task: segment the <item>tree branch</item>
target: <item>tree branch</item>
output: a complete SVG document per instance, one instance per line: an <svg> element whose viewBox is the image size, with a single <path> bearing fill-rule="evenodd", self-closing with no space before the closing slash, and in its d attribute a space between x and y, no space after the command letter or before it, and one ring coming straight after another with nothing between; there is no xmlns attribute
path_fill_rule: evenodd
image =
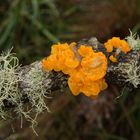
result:
<svg viewBox="0 0 140 140"><path fill-rule="evenodd" d="M126 54L125 54L122 52L119 53L119 55L117 55L117 58L118 62L116 63L109 61L109 54L106 52L105 47L95 38L93 37L89 39L84 39L78 42L77 46L79 46L82 44L84 44L92 46L94 50L101 51L105 54L108 59L108 66L107 73L105 78L108 84L114 84L121 87L125 86L129 88L138 88L140 84L140 51L132 51ZM68 76L64 74L61 72L55 72L53 71L49 72L45 72L42 70L41 63L42 62L38 61L36 62L35 62L30 65L24 66L18 69L17 72L18 73L19 73L23 80L19 81L18 84L18 88L20 92L21 96L21 100L23 103L30 102L30 100L28 94L30 94L29 90L33 88L29 81L31 81L33 80L29 78L35 78L33 77L29 77L29 73L32 73L34 69L36 73L38 70L39 72L42 76L42 79L43 87L45 87L45 92L46 94L51 93L56 90L60 90L66 88ZM13 103L8 100L4 100L4 106L7 108L15 106L14 103Z"/></svg>

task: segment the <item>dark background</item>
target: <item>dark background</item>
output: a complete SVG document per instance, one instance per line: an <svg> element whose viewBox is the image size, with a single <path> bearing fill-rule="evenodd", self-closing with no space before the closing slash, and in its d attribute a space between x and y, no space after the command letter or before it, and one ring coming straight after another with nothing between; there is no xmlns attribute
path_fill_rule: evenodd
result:
<svg viewBox="0 0 140 140"><path fill-rule="evenodd" d="M56 42L71 42L94 36L97 37L100 42L104 42L111 37L116 36L123 38L129 35L129 29L135 32L136 30L139 34L140 28L140 0L0 0L0 52L14 47L12 51L16 53L22 65L29 64L37 60L41 60L45 56L49 55L51 45ZM30 127L30 123L24 121L22 130L20 127L20 120L0 120L0 138L8 140L52 140L140 140L140 92L138 89L130 92L126 89L120 89L114 85L109 85L109 88L98 96L95 100L88 98L82 95L76 97L72 95L68 89L62 92L58 92L54 93L54 98L49 100L49 105L52 112L49 114L46 112L41 114L38 120L38 126L36 129L39 135L38 137L35 135Z"/></svg>

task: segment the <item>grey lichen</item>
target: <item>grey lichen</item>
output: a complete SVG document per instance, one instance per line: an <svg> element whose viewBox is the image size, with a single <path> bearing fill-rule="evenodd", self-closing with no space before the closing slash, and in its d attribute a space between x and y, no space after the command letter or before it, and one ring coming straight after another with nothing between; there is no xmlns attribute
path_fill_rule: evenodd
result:
<svg viewBox="0 0 140 140"><path fill-rule="evenodd" d="M51 81L49 80L47 81L49 82L45 83L45 86L43 82L45 80L43 71L42 70L39 66L39 63L35 64L34 63L34 67L31 67L31 68L27 74L25 75L24 76L22 80L23 80L27 87L25 88L24 89L24 94L27 95L28 101L29 99L29 104L27 108L25 109L27 110L26 112L24 107L23 110L20 110L20 113L24 115L28 120L32 122L32 127L34 130L34 126L37 124L36 120L38 115L44 111L45 110L47 110L49 113L49 109L46 104L45 98L49 98L49 93L46 93L47 87L46 89L46 84L47 84L48 88ZM35 117L31 117L32 114Z"/></svg>
<svg viewBox="0 0 140 140"><path fill-rule="evenodd" d="M44 78L44 74L41 67L40 66L38 62L37 64L39 65L33 65L33 67L31 67L26 75L23 76L22 71L21 72L18 70L22 68L20 68L18 58L13 55L9 50L7 53L2 53L0 57L0 116L4 119L8 119L6 118L11 116L10 111L6 111L6 106L10 108L12 106L13 106L12 113L14 113L16 117L20 116L22 121L23 116L27 120L31 122L32 122L32 127L34 131L34 127L37 123L36 120L38 115L44 111L45 110L49 111L49 110L44 99L48 97L48 94L46 93L47 87L47 85L49 89L49 85L51 81L48 79L47 83L43 84ZM20 83L25 83L28 88L23 89L25 90L20 90L19 82ZM24 105L26 104L23 101L23 97L25 97L29 100L28 104Z"/></svg>
<svg viewBox="0 0 140 140"><path fill-rule="evenodd" d="M10 106L14 105L17 106L19 104L21 96L18 92L18 82L21 80L18 74L17 72L16 74L16 70L19 66L19 62L18 59L14 55L10 53L10 51L6 53L2 53L0 57L0 116L3 118L7 117L6 116L6 112L4 108L7 104L8 102Z"/></svg>
<svg viewBox="0 0 140 140"><path fill-rule="evenodd" d="M118 70L121 71L121 76L122 76L127 80L125 81L131 84L136 88L138 88L138 85L140 85L140 66L138 65L138 61L132 60L128 63L129 62L123 63L119 63L119 65L117 67Z"/></svg>
<svg viewBox="0 0 140 140"><path fill-rule="evenodd" d="M42 69L37 66L32 68L31 69L27 75L26 76L24 80L26 81L30 88L29 89L28 97L30 101L30 102L35 108L36 113L40 113L46 109L49 111L48 106L47 108L46 104L44 100L46 96L47 97L46 89L43 83L44 79L45 81L44 76L44 72L43 74ZM49 88L49 83L52 81L48 81L48 83L46 83L48 86Z"/></svg>
<svg viewBox="0 0 140 140"><path fill-rule="evenodd" d="M138 33L132 33L130 30L130 35L125 38L127 41L132 50L136 51L140 50L140 39L138 35L136 34Z"/></svg>

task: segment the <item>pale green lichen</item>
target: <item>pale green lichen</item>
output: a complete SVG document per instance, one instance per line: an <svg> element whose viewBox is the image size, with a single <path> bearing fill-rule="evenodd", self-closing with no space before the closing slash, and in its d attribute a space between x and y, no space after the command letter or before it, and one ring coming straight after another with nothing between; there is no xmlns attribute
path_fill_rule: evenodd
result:
<svg viewBox="0 0 140 140"><path fill-rule="evenodd" d="M138 88L138 85L140 85L140 66L138 66L138 61L132 60L128 63L119 63L118 67L117 68L120 72L121 70L122 76L127 80L125 81L131 84L136 88Z"/></svg>
<svg viewBox="0 0 140 140"><path fill-rule="evenodd" d="M33 66L35 67L32 67L28 73L24 76L24 79L22 79L28 86L29 88L24 92L26 93L29 100L30 105L26 108L26 112L24 107L21 111L20 109L20 111L23 115L28 120L32 122L32 127L34 131L34 127L37 123L36 120L38 115L41 113L43 113L44 110L47 110L49 113L49 108L47 106L45 102L45 98L48 98L46 91L46 88L44 84L43 83L44 79L45 81L44 76L42 70L42 69L37 66ZM49 83L52 81L48 81L48 86L49 88ZM32 113L32 118L31 116ZM46 82L45 84L47 84Z"/></svg>
<svg viewBox="0 0 140 140"><path fill-rule="evenodd" d="M21 117L21 122L23 118L23 116L27 120L31 122L32 122L32 127L34 131L34 127L37 123L36 120L38 115L44 111L45 110L49 111L49 110L45 102L45 98L47 97L46 93L46 86L48 85L49 88L49 83L52 82L48 80L48 83L45 83L45 85L43 85L44 76L43 75L42 69L38 67L32 67L28 73L24 76L20 73L16 71L20 68L18 58L13 55L9 50L7 53L2 53L0 57L0 115L3 119L7 119L7 117L11 117L12 119L12 116L10 116L10 111L5 108L8 103L10 105L8 106L14 105L13 109L12 107L12 112L16 113L17 117ZM28 84L28 90L25 90L24 93L28 98L29 99L29 103L25 105L22 100L23 92L22 94L19 90L19 86L18 84L19 82L23 82L27 84Z"/></svg>
<svg viewBox="0 0 140 140"><path fill-rule="evenodd" d="M6 53L2 53L0 57L0 116L3 118L5 118L6 114L6 111L4 110L5 102L10 102L11 104L18 105L20 98L20 94L18 92L18 82L20 81L20 77L19 76L17 72L16 74L16 70L19 66L19 63L17 57L15 57L12 53L11 55L10 51Z"/></svg>
<svg viewBox="0 0 140 140"><path fill-rule="evenodd" d="M140 39L138 35L136 34L138 33L132 33L130 30L130 35L125 38L127 41L131 49L136 51L140 50Z"/></svg>

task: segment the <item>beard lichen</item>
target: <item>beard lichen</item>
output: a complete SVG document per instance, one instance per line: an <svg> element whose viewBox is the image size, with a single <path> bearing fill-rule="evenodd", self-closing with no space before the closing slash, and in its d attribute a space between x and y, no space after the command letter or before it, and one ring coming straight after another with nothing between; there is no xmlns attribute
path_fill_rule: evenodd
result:
<svg viewBox="0 0 140 140"><path fill-rule="evenodd" d="M132 33L130 30L130 35L125 38L127 41L132 50L136 51L140 50L140 39L138 35L136 34L138 33Z"/></svg>
<svg viewBox="0 0 140 140"><path fill-rule="evenodd" d="M49 108L47 106L45 102L45 98L50 98L46 95L49 95L46 92L47 88L46 88L46 84L48 85L47 87L49 88L49 83L52 81L48 80L48 82L44 84L43 85L44 77L44 73L43 73L41 68L37 65L34 65L34 67L32 67L26 75L25 74L23 79L22 79L27 86L24 90L24 94L27 95L28 100L29 98L29 103L27 107L26 108L25 110L25 106L20 112L28 120L32 122L32 124L31 126L34 131L34 126L37 125L37 121L36 120L39 114L46 110L49 112ZM35 117L31 117L31 115L33 116ZM26 109L28 111L25 111ZM34 132L36 133L35 130Z"/></svg>
<svg viewBox="0 0 140 140"><path fill-rule="evenodd" d="M17 57L9 51L6 53L2 53L0 57L0 117L6 120L8 118L13 118L13 113L15 117L21 117L21 123L23 118L24 118L28 121L30 121L32 125L31 126L34 131L34 128L37 123L36 118L37 120L37 116L45 110L49 111L49 110L45 102L45 98L47 97L46 90L46 82L45 85L43 83L44 79L44 76L41 68L37 67L32 67L29 72L24 75L23 77L22 72L19 72L20 67L19 65L19 61ZM19 88L19 83L22 83L20 82L26 83L27 87L28 85L28 90L24 91L20 91ZM24 101L22 100L23 98L23 94L27 98L29 102L25 105ZM49 80L47 84L49 88L49 85L50 81ZM34 132L37 134L35 131Z"/></svg>
<svg viewBox="0 0 140 140"><path fill-rule="evenodd" d="M117 67L118 70L121 71L121 76L122 76L127 80L124 80L134 86L134 88L138 88L138 85L140 85L140 66L138 65L138 61L132 60L128 63L129 62L125 63L119 63L119 65Z"/></svg>
<svg viewBox="0 0 140 140"><path fill-rule="evenodd" d="M18 59L14 55L10 53L10 51L6 53L2 53L0 57L0 116L6 120L7 112L5 108L7 106L18 106L18 104L20 100L20 96L21 96L18 92L18 82L20 81L20 77L19 76L17 72L16 74L16 70L19 66L19 62Z"/></svg>

